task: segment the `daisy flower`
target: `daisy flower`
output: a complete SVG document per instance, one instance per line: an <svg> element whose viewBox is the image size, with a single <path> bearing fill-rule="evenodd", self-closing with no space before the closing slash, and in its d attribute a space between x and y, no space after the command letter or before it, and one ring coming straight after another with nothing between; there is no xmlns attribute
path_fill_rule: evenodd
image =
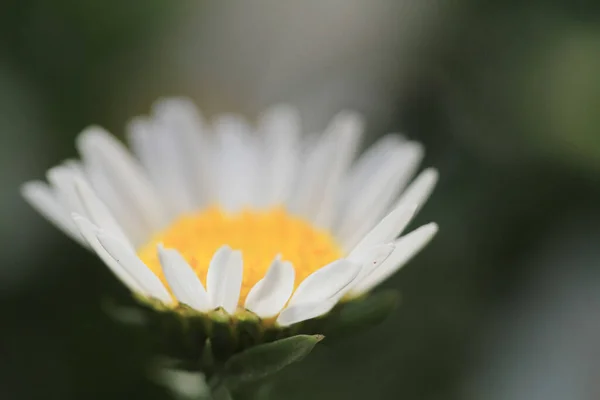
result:
<svg viewBox="0 0 600 400"><path fill-rule="evenodd" d="M22 195L39 212L77 242L93 251L136 296L164 311L188 310L202 316L218 311L234 321L241 315L253 315L263 325L280 329L328 314L335 306L361 297L393 274L429 242L438 229L433 222L400 236L419 207L426 201L437 180L437 171L427 168L410 183L423 156L423 146L394 133L383 137L357 158L363 126L361 116L348 112L338 114L320 135L303 135L297 111L287 106L276 106L263 113L254 126L237 115L222 115L207 124L191 102L183 99L166 99L155 103L151 116L135 118L126 129L130 150L101 127L86 128L76 140L81 160L68 160L46 172L48 182L36 181L23 184Z"/></svg>

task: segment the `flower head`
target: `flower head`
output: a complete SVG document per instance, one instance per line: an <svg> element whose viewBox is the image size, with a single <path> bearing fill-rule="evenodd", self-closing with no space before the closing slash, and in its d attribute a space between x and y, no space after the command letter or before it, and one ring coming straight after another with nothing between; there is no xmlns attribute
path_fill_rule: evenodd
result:
<svg viewBox="0 0 600 400"><path fill-rule="evenodd" d="M438 227L430 223L399 237L419 207L425 202L437 180L437 171L428 168L409 184L423 156L422 146L399 135L388 134L356 158L363 126L360 116L352 113L339 113L320 136L303 136L296 111L282 105L264 112L255 128L235 115L221 116L208 125L190 102L178 98L157 102L150 117L137 118L128 126L128 140L134 156L117 139L99 127L88 127L76 140L82 160L70 160L47 171L48 182L28 182L23 187L23 196L41 213L79 243L95 252L119 279L140 298L164 311L203 315L217 312L231 320L255 316L261 325L277 330L327 314L334 306L362 296L397 271L433 237Z"/></svg>

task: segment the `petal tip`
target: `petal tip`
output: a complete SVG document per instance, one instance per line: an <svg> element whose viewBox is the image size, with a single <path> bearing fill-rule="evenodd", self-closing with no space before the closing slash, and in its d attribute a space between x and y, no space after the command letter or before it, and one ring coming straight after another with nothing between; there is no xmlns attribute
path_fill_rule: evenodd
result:
<svg viewBox="0 0 600 400"><path fill-rule="evenodd" d="M19 187L19 191L22 197L29 201L29 197L35 196L36 189L37 191L40 186L46 184L40 181L32 180L22 183Z"/></svg>
<svg viewBox="0 0 600 400"><path fill-rule="evenodd" d="M423 170L422 174L426 176L431 180L434 182L436 182L439 178L439 172L436 168L432 167L429 167L424 170Z"/></svg>
<svg viewBox="0 0 600 400"><path fill-rule="evenodd" d="M435 235L439 230L439 225L436 223L434 221L423 226L423 228L425 228L429 231L431 235Z"/></svg>

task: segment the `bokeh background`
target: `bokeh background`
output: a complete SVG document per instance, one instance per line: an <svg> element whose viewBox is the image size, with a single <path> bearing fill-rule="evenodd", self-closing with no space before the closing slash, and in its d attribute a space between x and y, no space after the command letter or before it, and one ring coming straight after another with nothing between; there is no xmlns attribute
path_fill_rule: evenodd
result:
<svg viewBox="0 0 600 400"><path fill-rule="evenodd" d="M283 100L300 108L308 129L320 129L335 112L349 107L365 114L368 122L367 144L386 132L399 131L426 144L425 166L436 166L441 172L440 184L414 224L437 220L442 230L431 245L384 286L402 290L402 306L381 326L347 340L320 345L305 361L280 373L272 388L272 399L465 399L469 400L596 399L600 396L600 24L597 2L558 0L451 0L165 1L3 0L0 6L0 232L2 239L0 266L0 399L172 399L172 392L152 378L149 344L141 333L130 331L105 314L102 303L106 296L127 299L126 292L101 263L35 214L18 195L20 182L43 177L46 168L75 155L74 138L87 124L101 124L119 136L130 117L148 112L154 99L177 94L193 98L206 115L235 110L253 118L266 106Z"/></svg>

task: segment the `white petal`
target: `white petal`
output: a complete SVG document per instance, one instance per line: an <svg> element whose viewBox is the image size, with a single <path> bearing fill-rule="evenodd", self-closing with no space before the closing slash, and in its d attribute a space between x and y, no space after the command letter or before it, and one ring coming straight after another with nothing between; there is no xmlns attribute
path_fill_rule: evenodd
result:
<svg viewBox="0 0 600 400"><path fill-rule="evenodd" d="M438 172L433 168L428 168L420 173L404 192L396 204L396 207L405 207L411 205L416 205L418 210L426 201L436 185L438 178Z"/></svg>
<svg viewBox="0 0 600 400"><path fill-rule="evenodd" d="M380 267L372 271L372 273L366 276L348 291L352 295L356 296L361 294L367 292L394 274L402 267L428 243L438 231L438 227L434 222L421 227L398 239L395 243L396 247L394 251Z"/></svg>
<svg viewBox="0 0 600 400"><path fill-rule="evenodd" d="M97 238L96 234L100 229L86 218L74 213L72 217L74 222L77 226L81 234L85 239L89 245L114 274L118 278L132 291L148 296L150 295L134 278L127 269L126 269L106 251Z"/></svg>
<svg viewBox="0 0 600 400"><path fill-rule="evenodd" d="M378 245L363 251L356 252L354 255L348 257L348 260L353 262L356 264L361 265L361 269L359 273L355 278L353 282L359 282L366 276L372 273L375 269L379 268L392 253L396 247L394 243L388 243L386 244Z"/></svg>
<svg viewBox="0 0 600 400"><path fill-rule="evenodd" d="M156 122L150 119L138 117L129 122L127 129L128 138L132 148L147 172L150 179L155 186L171 217L190 211L193 207L189 183L184 181L185 174L181 169L182 154L180 154L177 134L170 132Z"/></svg>
<svg viewBox="0 0 600 400"><path fill-rule="evenodd" d="M386 158L397 149L403 146L407 141L402 135L396 134L389 134L384 136L364 151L362 155L358 158L352 167L347 186L347 195L356 191L369 179L378 168L381 163L381 160Z"/></svg>
<svg viewBox="0 0 600 400"><path fill-rule="evenodd" d="M135 117L128 122L126 129L126 137L130 148L137 157L151 179L156 183L162 179L156 177L155 174L160 174L160 169L155 167L160 163L157 159L160 153L159 149L154 140L151 123L150 119L145 117Z"/></svg>
<svg viewBox="0 0 600 400"><path fill-rule="evenodd" d="M171 303L172 299L169 293L158 277L140 260L135 252L126 244L122 242L116 237L111 235L107 232L101 230L96 232L96 236L102 246L133 278L145 291L148 295L161 301L167 303Z"/></svg>
<svg viewBox="0 0 600 400"><path fill-rule="evenodd" d="M195 177L188 175L194 170L187 161L188 158L199 157L199 154L188 154L187 151L190 151L190 143L182 142L182 138L174 132L170 131L166 121L154 121L153 128L156 145L160 148L162 161L160 165L163 177L161 191L164 195L171 206L174 213L179 214L193 211L197 206L194 196L196 180Z"/></svg>
<svg viewBox="0 0 600 400"><path fill-rule="evenodd" d="M86 242L81 235L71 219L68 211L57 197L53 190L46 183L39 181L31 181L22 185L21 190L21 194L30 205L43 216L69 236L84 246L88 247Z"/></svg>
<svg viewBox="0 0 600 400"><path fill-rule="evenodd" d="M106 131L98 127L90 127L83 131L77 139L77 145L87 169L92 168L101 170L108 179L108 183L113 187L120 200L128 206L129 212L136 215L149 231L162 228L168 221L167 214L154 187L141 167L121 143Z"/></svg>
<svg viewBox="0 0 600 400"><path fill-rule="evenodd" d="M326 182L324 196L314 218L314 223L318 226L325 228L330 228L334 221L337 210L337 205L338 195L344 179L357 151L364 127L364 121L360 115L353 113L342 113L335 117L329 129L333 131L338 138L335 145L337 149L333 162L328 173L329 175Z"/></svg>
<svg viewBox="0 0 600 400"><path fill-rule="evenodd" d="M217 307L223 307L228 313L233 314L237 307L240 295L243 272L243 268L242 255L240 251L234 251L228 246L223 246L215 252L210 263L207 275L207 290L212 306Z"/></svg>
<svg viewBox="0 0 600 400"><path fill-rule="evenodd" d="M104 170L86 164L85 169L86 181L99 199L106 207L122 229L124 233L134 245L140 245L148 242L148 229L145 223L141 221L137 213L131 211L130 206L127 201L123 201L121 194L116 189L107 175Z"/></svg>
<svg viewBox="0 0 600 400"><path fill-rule="evenodd" d="M208 295L204 287L198 277L189 265L177 250L173 249L165 249L162 245L158 245L158 253L161 265L166 278L172 291L179 302L186 304L199 311L204 312L208 311L212 309Z"/></svg>
<svg viewBox="0 0 600 400"><path fill-rule="evenodd" d="M281 312L276 321L277 324L281 326L287 326L323 315L328 312L336 305L338 300L337 298L314 303L310 303L300 304L286 308Z"/></svg>
<svg viewBox="0 0 600 400"><path fill-rule="evenodd" d="M153 106L156 121L160 123L165 129L178 137L180 160L179 167L186 182L194 205L198 207L206 204L213 199L211 194L213 173L210 155L213 151L212 145L206 124L198 110L191 100L182 98L171 98L157 101Z"/></svg>
<svg viewBox="0 0 600 400"><path fill-rule="evenodd" d="M52 185L57 198L58 198L70 217L70 213L76 213L86 217L96 225L118 236L125 242L130 243L129 238L123 231L120 224L116 222L116 220L88 183L79 165L72 162L67 164L51 168L47 173L48 180Z"/></svg>
<svg viewBox="0 0 600 400"><path fill-rule="evenodd" d="M153 104L154 118L135 118L128 126L128 138L132 148L147 171L151 180L156 186L164 202L174 215L190 211L201 206L207 194L208 186L205 181L204 176L207 171L206 163L207 141L202 134L204 130L201 117L191 102L183 99L163 99Z"/></svg>
<svg viewBox="0 0 600 400"><path fill-rule="evenodd" d="M57 196L61 201L62 204L71 212L75 212L79 214L84 214L85 212L80 201L75 188L75 179L83 179L84 177L83 172L78 168L73 166L73 164L62 165L51 168L46 173L48 181L52 186Z"/></svg>
<svg viewBox="0 0 600 400"><path fill-rule="evenodd" d="M218 147L215 155L218 168L217 193L219 204L226 210L230 212L236 212L244 208L255 204L257 185L260 155L257 141L253 134L252 130L243 118L232 115L225 115L216 119L214 123L214 130L217 136Z"/></svg>
<svg viewBox="0 0 600 400"><path fill-rule="evenodd" d="M173 130L180 130L199 135L205 135L205 124L202 116L194 103L190 99L180 97L176 98L165 98L157 100L152 107L154 114L159 118L169 122L172 126Z"/></svg>
<svg viewBox="0 0 600 400"><path fill-rule="evenodd" d="M263 278L254 285L246 298L245 307L259 316L263 318L272 317L281 311L293 292L295 275L295 271L291 263L283 261L278 257L273 262Z"/></svg>
<svg viewBox="0 0 600 400"><path fill-rule="evenodd" d="M406 206L400 205L391 212L363 238L350 254L348 258L356 257L356 254L379 244L389 242L397 237L406 227L414 215L417 206Z"/></svg>
<svg viewBox="0 0 600 400"><path fill-rule="evenodd" d="M100 228L119 238L120 241L133 248L132 244L108 209L96 195L85 180L75 177L74 181L75 191L78 197L81 207L84 212L84 216Z"/></svg>
<svg viewBox="0 0 600 400"><path fill-rule="evenodd" d="M288 307L308 303L315 303L331 299L335 297L347 287L360 271L361 266L345 259L341 259L333 262L321 268L310 275L300 283L289 302Z"/></svg>
<svg viewBox="0 0 600 400"><path fill-rule="evenodd" d="M263 172L260 177L262 190L260 203L265 206L273 206L285 204L291 195L293 189L295 173L298 167L300 152L300 136L301 132L299 115L294 108L282 104L269 109L260 117L258 130L263 135L265 151L265 161L263 165Z"/></svg>
<svg viewBox="0 0 600 400"><path fill-rule="evenodd" d="M366 233L384 216L414 173L423 155L423 149L420 144L413 142L396 143L393 148L384 153L380 151L381 157L368 163L360 163L370 169L370 173L366 174L363 169L355 170L349 179L343 192L338 213L335 234L345 249L351 250ZM372 158L371 153L367 157Z"/></svg>
<svg viewBox="0 0 600 400"><path fill-rule="evenodd" d="M294 196L290 204L291 211L309 219L319 226L327 229L333 221L335 214L337 197L342 181L353 158L362 132L362 120L358 115L351 113L341 113L333 119L326 131L318 139L316 144L310 152L305 156L303 161L304 169L300 171Z"/></svg>

